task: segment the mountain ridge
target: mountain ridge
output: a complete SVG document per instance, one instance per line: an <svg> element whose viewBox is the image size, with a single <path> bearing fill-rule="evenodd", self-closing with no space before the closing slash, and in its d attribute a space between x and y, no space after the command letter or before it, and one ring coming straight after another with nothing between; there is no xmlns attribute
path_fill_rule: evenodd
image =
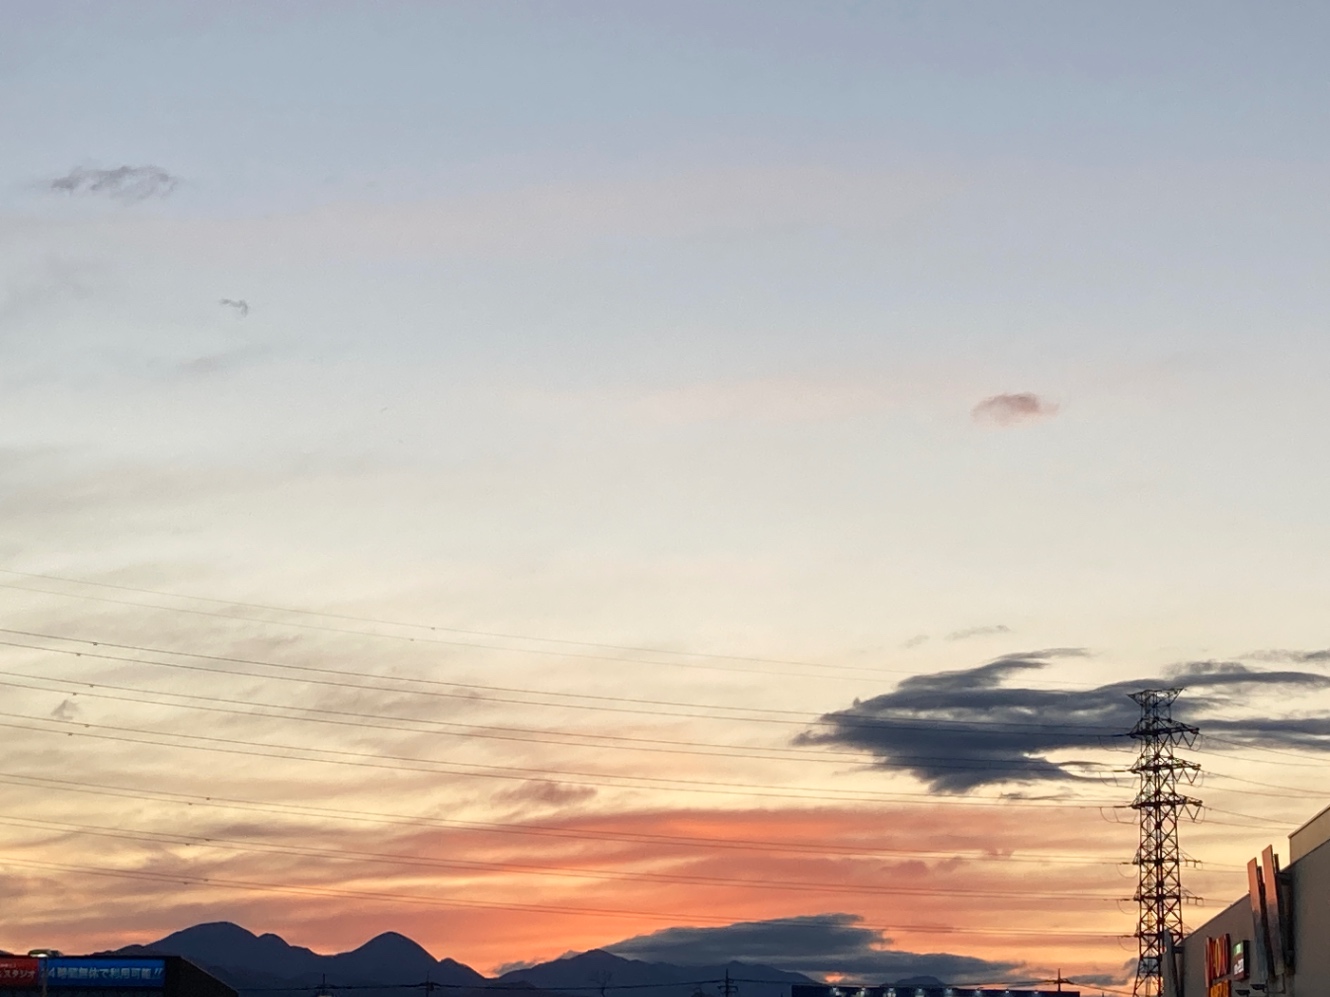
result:
<svg viewBox="0 0 1330 997"><path fill-rule="evenodd" d="M258 935L234 923L222 921L193 925L145 945L133 945L114 950L117 955L167 954L185 956L240 991L288 985L297 988L315 987L325 980L340 986L373 987L401 987L427 980L452 988L484 986L488 979L468 966L451 959L437 960L417 942L397 932L385 932L346 952L322 954L305 947L293 945L274 933Z"/></svg>
<svg viewBox="0 0 1330 997"><path fill-rule="evenodd" d="M293 991L356 987L359 997L400 997L428 981L449 997L471 997L516 989L531 997L553 990L584 997L608 997L617 989L651 989L650 997L712 997L716 983L727 976L742 980L742 997L788 997L790 984L817 982L805 975L758 964L735 961L714 966L641 961L598 949L568 954L557 959L509 970L491 978L452 958L437 959L411 938L394 931L382 932L351 951L323 954L290 943L275 933L256 934L233 922L219 921L193 925L145 945L129 945L113 951L118 955L178 955L189 959L240 991L287 989Z"/></svg>

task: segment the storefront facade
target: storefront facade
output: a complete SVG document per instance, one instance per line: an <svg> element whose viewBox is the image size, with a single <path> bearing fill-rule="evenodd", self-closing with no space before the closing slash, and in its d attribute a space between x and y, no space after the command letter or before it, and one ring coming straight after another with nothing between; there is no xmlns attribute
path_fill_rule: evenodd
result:
<svg viewBox="0 0 1330 997"><path fill-rule="evenodd" d="M794 984L792 990L791 997L1080 997L1080 991L1012 988L983 988L940 986L895 986L887 985L867 987Z"/></svg>
<svg viewBox="0 0 1330 997"><path fill-rule="evenodd" d="M1185 938L1180 958L1181 997L1248 997L1270 994L1323 997L1330 994L1330 807L1289 836L1289 866L1283 870L1272 847L1248 863L1248 893Z"/></svg>
<svg viewBox="0 0 1330 997"><path fill-rule="evenodd" d="M187 960L176 956L123 958L114 956L70 957L62 956L40 957L0 956L0 997L112 997L237 997L236 991Z"/></svg>

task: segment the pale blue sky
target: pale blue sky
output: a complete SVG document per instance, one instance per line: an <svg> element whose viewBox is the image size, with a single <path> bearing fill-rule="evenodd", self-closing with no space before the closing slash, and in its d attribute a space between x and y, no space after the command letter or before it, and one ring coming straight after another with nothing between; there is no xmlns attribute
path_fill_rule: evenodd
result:
<svg viewBox="0 0 1330 997"><path fill-rule="evenodd" d="M65 541L108 521L94 497L86 509L36 512L39 521L5 546L26 564L76 573L190 561L202 584L221 556L215 527L235 562L204 586L281 587L303 602L313 581L302 553L259 560L254 579L234 546L315 528L300 548L326 570L366 581L336 585L338 598L424 603L459 549L495 573L519 561L543 577L538 589L487 593L466 607L489 618L593 635L606 627L710 645L728 625L689 619L689 608L652 618L658 587L734 592L724 569L767 578L754 604L720 598L735 627L766 645L794 641L804 655L847 653L842 630L875 648L901 637L997 619L1022 619L1061 641L1114 646L1099 606L1124 620L1163 615L1161 646L1209 647L1235 628L1231 610L1254 599L1263 609L1227 640L1310 640L1313 581L1325 582L1326 14L1320 4L9 4L2 52L6 444L43 455L16 472L40 495L42 481L100 473L200 474L206 482L151 487L114 550ZM158 165L180 179L171 196L129 204L40 188L76 166ZM1054 419L1004 431L973 425L968 411L992 393L1036 391L1062 407ZM593 610L606 563L652 577L628 617ZM396 559L410 549L421 592L404 583ZM220 297L246 298L248 319L215 304Z"/></svg>

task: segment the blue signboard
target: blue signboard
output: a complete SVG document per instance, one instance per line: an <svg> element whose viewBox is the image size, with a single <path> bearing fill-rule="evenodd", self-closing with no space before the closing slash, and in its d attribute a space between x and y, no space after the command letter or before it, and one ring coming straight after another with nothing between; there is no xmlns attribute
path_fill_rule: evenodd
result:
<svg viewBox="0 0 1330 997"><path fill-rule="evenodd" d="M51 988L163 988L165 984L165 959L134 959L68 958L60 957L45 959L46 985Z"/></svg>

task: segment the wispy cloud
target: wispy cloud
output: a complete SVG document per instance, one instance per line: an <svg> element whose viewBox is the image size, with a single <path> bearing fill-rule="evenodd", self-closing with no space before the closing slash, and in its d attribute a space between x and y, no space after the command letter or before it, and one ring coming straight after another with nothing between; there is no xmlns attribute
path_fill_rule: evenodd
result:
<svg viewBox="0 0 1330 997"><path fill-rule="evenodd" d="M987 785L1080 780L1098 768L1093 760L1052 760L1049 754L1070 749L1093 750L1106 747L1134 724L1138 712L1128 693L1147 686L1176 686L1189 690L1177 713L1203 723L1206 729L1240 741L1330 750L1330 717L1206 717L1249 697L1260 687L1300 688L1309 691L1330 689L1330 676L1304 671L1258 671L1236 662L1191 662L1161 677L1133 679L1084 690L1022 688L1006 684L1018 674L1046 667L1053 660L1085 653L1075 649L1052 649L1001 657L975 668L909 678L889 692L821 717L824 726L801 734L796 743L835 745L863 750L881 767L904 768L942 792L963 792Z"/></svg>
<svg viewBox="0 0 1330 997"><path fill-rule="evenodd" d="M568 785L548 780L532 780L512 789L496 794L495 799L503 802L530 803L552 807L563 807L584 802L596 796L598 791L593 787Z"/></svg>
<svg viewBox="0 0 1330 997"><path fill-rule="evenodd" d="M1035 421L1053 416L1060 410L1058 405L1031 392L997 394L985 399L976 404L970 413L976 422L1005 428Z"/></svg>
<svg viewBox="0 0 1330 997"><path fill-rule="evenodd" d="M901 403L901 392L890 383L876 383L871 379L852 376L805 376L776 377L724 382L708 382L638 394L628 401L637 413L655 422L680 423L731 420L774 422L833 420L881 411Z"/></svg>
<svg viewBox="0 0 1330 997"><path fill-rule="evenodd" d="M1271 661L1279 661L1310 664L1317 663L1330 663L1330 649L1306 650L1275 649L1256 652L1250 656L1258 660Z"/></svg>
<svg viewBox="0 0 1330 997"><path fill-rule="evenodd" d="M862 917L846 913L828 913L731 924L719 927L674 927L630 938L606 947L621 956L651 961L665 961L686 965L717 965L736 960L766 964L779 969L812 974L849 973L877 981L927 976L948 980L990 979L1013 971L1020 963L991 961L949 953L919 953L893 949L881 931L861 925Z"/></svg>
<svg viewBox="0 0 1330 997"><path fill-rule="evenodd" d="M272 800L260 810L233 807L222 799L147 803L140 796L101 795L100 785L125 785L132 781L97 767L93 796L44 784L45 819L70 823L70 834L11 828L4 844L14 859L114 868L131 876L73 876L64 883L69 904L45 927L53 881L26 865L5 895L26 942L58 928L71 947L98 948L156 937L196 921L225 918L321 938L325 946L360 944L368 923L382 923L475 966L550 959L570 949L604 948L608 939L649 939L662 925L654 916L573 916L562 908L708 912L736 925L768 921L797 923L826 909L827 882L844 882L865 925L920 924L903 955L876 931L846 920L861 936L807 925L788 965L812 972L853 971L876 977L930 971L905 957L937 951L931 926L956 920L954 889L998 891L1014 898L1004 910L1029 912L1020 896L1033 865L1003 859L1013 852L1080 849L1110 859L1131 846L1109 834L1084 842L1082 817L1052 811L1033 829L1026 813L994 812L981 822L962 808L896 807L888 820L880 809L774 808L567 812L503 827L434 825L431 818L459 812L425 784L349 784L336 806L353 817L282 811L305 800L307 784L272 780L240 789L222 765L217 791L239 798ZM1044 887L1069 894L1096 889L1079 864L1055 864L1040 871ZM188 765L165 766L144 785L195 793ZM316 904L291 890L369 890L381 896ZM760 958L760 936L709 938L746 958ZM0 803L16 814L35 789L0 784ZM130 831L188 836L192 844L121 837ZM128 938L121 912L127 905L149 913ZM1061 943L1054 938L1026 948L1044 964ZM918 848L921 839L942 850L934 859L892 853ZM226 880L271 884L273 891L228 890ZM324 783L307 801L322 808L333 788ZM392 812L422 814L419 821L374 821ZM495 907L450 907L450 898L494 903ZM901 915L901 887L911 889L908 916ZM79 832L77 825L100 825L113 835ZM991 948L975 955L1003 961L1007 954ZM385 895L418 896L421 904L389 899ZM789 884L796 892L772 891L771 883ZM175 880L137 879L140 872ZM944 963L933 974L952 976ZM823 884L811 893L799 884Z"/></svg>
<svg viewBox="0 0 1330 997"><path fill-rule="evenodd" d="M159 166L152 165L132 166L125 165L109 169L78 167L63 176L52 179L48 185L50 190L67 194L98 195L129 203L139 202L154 197L166 197L176 189L180 179Z"/></svg>
<svg viewBox="0 0 1330 997"><path fill-rule="evenodd" d="M974 638L1012 633L1011 628L1002 624L979 626L955 631L946 635L946 640L954 642Z"/></svg>
<svg viewBox="0 0 1330 997"><path fill-rule="evenodd" d="M25 326L37 326L50 308L69 301L87 299L93 292L88 281L88 267L65 260L49 259L21 278L17 277L9 279L0 291L0 330L8 331Z"/></svg>

